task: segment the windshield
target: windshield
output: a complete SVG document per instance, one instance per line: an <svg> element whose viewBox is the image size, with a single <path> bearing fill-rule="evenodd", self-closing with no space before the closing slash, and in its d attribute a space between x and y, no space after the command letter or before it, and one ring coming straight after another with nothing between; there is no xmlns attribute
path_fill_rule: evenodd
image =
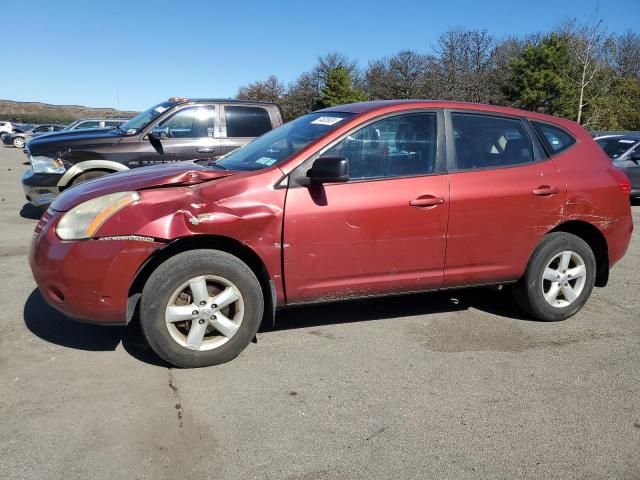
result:
<svg viewBox="0 0 640 480"><path fill-rule="evenodd" d="M343 120L350 118L354 114L341 112L320 112L306 115L288 123L259 137L255 140L221 158L215 165L229 170L246 171L258 170L276 164L293 155L312 142L339 126Z"/></svg>
<svg viewBox="0 0 640 480"><path fill-rule="evenodd" d="M613 159L617 158L621 156L636 144L638 141L633 139L617 138L605 138L597 140L597 142L603 149L608 156Z"/></svg>
<svg viewBox="0 0 640 480"><path fill-rule="evenodd" d="M146 126L169 108L175 105L175 102L163 102L141 113L119 126L118 128L128 134L135 134Z"/></svg>

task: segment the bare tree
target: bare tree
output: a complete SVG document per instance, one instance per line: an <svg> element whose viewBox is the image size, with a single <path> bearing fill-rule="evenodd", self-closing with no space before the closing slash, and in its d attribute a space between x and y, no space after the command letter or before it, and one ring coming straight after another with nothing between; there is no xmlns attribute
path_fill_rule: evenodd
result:
<svg viewBox="0 0 640 480"><path fill-rule="evenodd" d="M606 89L610 80L609 71L615 46L614 39L604 27L602 19L596 19L595 16L585 24L579 24L574 20L567 21L558 28L567 41L571 67L565 71L565 75L577 93L577 108L576 121L582 124L584 108L593 103Z"/></svg>
<svg viewBox="0 0 640 480"><path fill-rule="evenodd" d="M615 64L618 75L625 77L634 77L640 80L640 35L632 31L628 31L618 37L616 42L615 59Z"/></svg>
<svg viewBox="0 0 640 480"><path fill-rule="evenodd" d="M493 67L496 39L486 30L468 30L460 28L455 28L447 31L440 36L434 50L439 66L442 89L441 93L444 99L478 102L488 101L492 96L488 89L487 76Z"/></svg>
<svg viewBox="0 0 640 480"><path fill-rule="evenodd" d="M245 86L240 87L237 94L237 98L243 100L248 100L274 102L280 102L285 92L285 87L278 79L276 76L272 75L264 81L258 81Z"/></svg>

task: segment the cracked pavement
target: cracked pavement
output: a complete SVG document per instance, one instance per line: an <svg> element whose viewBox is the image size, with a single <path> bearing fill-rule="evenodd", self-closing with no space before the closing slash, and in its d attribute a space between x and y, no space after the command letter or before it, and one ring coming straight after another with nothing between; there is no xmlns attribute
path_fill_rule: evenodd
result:
<svg viewBox="0 0 640 480"><path fill-rule="evenodd" d="M25 156L16 149L0 146L0 273L0 286L4 294L0 309L0 477L4 479L160 479L165 478L292 479L595 478L640 479L640 234L637 229L627 256L613 269L609 287L597 290L580 314L562 323L537 323L522 318L505 294L486 289L457 291L289 309L278 314L276 330L262 332L240 357L219 367L190 370L170 369L149 351L136 328L90 326L74 322L49 308L35 291L26 258L37 212L25 206L20 184ZM640 224L640 203L633 207L636 225Z"/></svg>

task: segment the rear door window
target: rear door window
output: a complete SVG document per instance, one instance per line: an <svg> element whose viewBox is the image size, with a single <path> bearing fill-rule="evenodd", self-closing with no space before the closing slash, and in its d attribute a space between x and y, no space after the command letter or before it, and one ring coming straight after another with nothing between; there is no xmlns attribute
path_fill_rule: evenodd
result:
<svg viewBox="0 0 640 480"><path fill-rule="evenodd" d="M455 150L455 169L460 170L490 168L497 168L529 163L534 160L532 143L521 120L478 114L457 113L453 112L451 116Z"/></svg>
<svg viewBox="0 0 640 480"><path fill-rule="evenodd" d="M271 130L271 122L269 114L265 108L250 106L224 106L224 116L225 120L227 137L257 137Z"/></svg>
<svg viewBox="0 0 640 480"><path fill-rule="evenodd" d="M105 121L105 127L110 128L119 126L124 122L120 121Z"/></svg>
<svg viewBox="0 0 640 480"><path fill-rule="evenodd" d="M531 123L538 134L541 138L550 155L562 152L576 143L576 139L562 128L545 123L535 121L531 121Z"/></svg>
<svg viewBox="0 0 640 480"><path fill-rule="evenodd" d="M95 129L100 127L100 122L98 121L85 121L87 122L82 122L74 128L77 129Z"/></svg>

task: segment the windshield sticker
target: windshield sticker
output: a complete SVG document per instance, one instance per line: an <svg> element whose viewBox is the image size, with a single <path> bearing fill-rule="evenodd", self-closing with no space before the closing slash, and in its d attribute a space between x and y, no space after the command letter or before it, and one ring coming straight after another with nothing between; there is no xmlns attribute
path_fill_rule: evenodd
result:
<svg viewBox="0 0 640 480"><path fill-rule="evenodd" d="M311 124L325 125L330 126L335 124L344 119L340 117L335 117L323 116L318 118L311 122Z"/></svg>
<svg viewBox="0 0 640 480"><path fill-rule="evenodd" d="M635 140L619 140L619 143L630 144L636 143L635 142Z"/></svg>
<svg viewBox="0 0 640 480"><path fill-rule="evenodd" d="M256 160L256 163L267 166L273 165L277 160L273 158L264 156Z"/></svg>
<svg viewBox="0 0 640 480"><path fill-rule="evenodd" d="M155 108L155 111L160 114L167 110L167 108L162 106L159 106Z"/></svg>

